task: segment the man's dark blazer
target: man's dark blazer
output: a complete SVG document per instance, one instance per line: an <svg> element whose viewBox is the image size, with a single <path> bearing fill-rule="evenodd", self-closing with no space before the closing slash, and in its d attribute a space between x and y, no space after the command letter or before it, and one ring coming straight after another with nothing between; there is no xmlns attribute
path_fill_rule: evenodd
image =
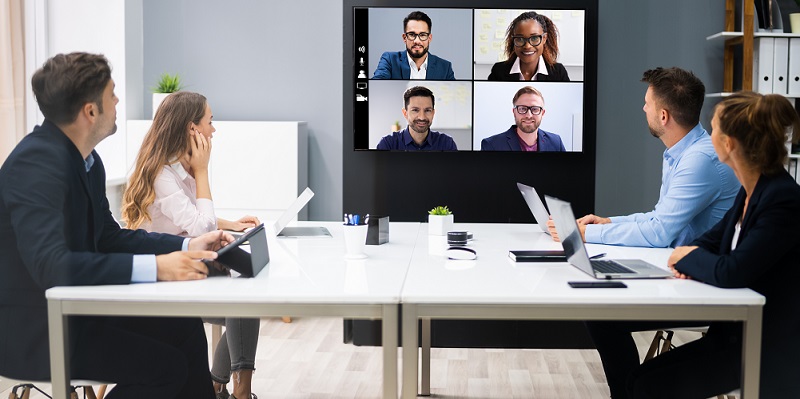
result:
<svg viewBox="0 0 800 399"><path fill-rule="evenodd" d="M0 169L0 327L0 375L26 380L49 379L49 344L45 290L55 286L115 284L128 284L131 280L133 254L160 254L180 250L183 240L179 237L121 229L111 214L105 192L105 172L101 158L93 150L94 166L86 173L84 160L76 147L60 129L48 120L19 142ZM76 336L82 333L81 325L84 320L70 318L70 347L74 346Z"/></svg>
<svg viewBox="0 0 800 399"><path fill-rule="evenodd" d="M481 142L481 151L521 151L522 149L519 142L519 138L516 132L517 126L513 125L508 130L502 133L485 138ZM562 141L558 134L552 133L539 129L538 132L538 152L562 152L566 151Z"/></svg>
<svg viewBox="0 0 800 399"><path fill-rule="evenodd" d="M741 189L733 205L720 222L691 244L700 247L687 255L676 264L676 269L694 279L723 288L750 288L766 297L763 315L760 397L765 398L785 397L786 392L800 392L800 339L800 291L797 287L800 280L800 236L797 231L800 224L800 187L788 173L782 170L777 176L760 176L749 202L735 250L731 250L735 227L744 209L746 193ZM738 337L742 335L741 328L735 325L726 329L717 329L718 333ZM715 324L711 325L708 336L713 335ZM741 351L738 343L733 350Z"/></svg>
<svg viewBox="0 0 800 399"><path fill-rule="evenodd" d="M492 81L521 81L521 73L510 74L514 61L503 61L494 64L488 77L487 80ZM537 75L537 81L549 81L566 82L570 81L568 74L564 66L560 63L556 63L553 65L545 64L548 74L546 75ZM543 62L542 58L539 62Z"/></svg>
<svg viewBox="0 0 800 399"><path fill-rule="evenodd" d="M411 73L407 54L407 50L397 52L384 52L374 73L372 79L410 79ZM426 80L455 80L454 73L450 62L432 54L428 53L428 64L426 74Z"/></svg>

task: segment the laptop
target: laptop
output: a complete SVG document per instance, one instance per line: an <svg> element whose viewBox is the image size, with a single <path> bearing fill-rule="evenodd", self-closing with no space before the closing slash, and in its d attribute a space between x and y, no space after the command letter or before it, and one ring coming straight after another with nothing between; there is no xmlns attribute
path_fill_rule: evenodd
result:
<svg viewBox="0 0 800 399"><path fill-rule="evenodd" d="M274 224L274 229L278 237L288 238L309 237L331 237L331 233L324 227L287 227L288 223L295 218L297 214L301 211L314 195L313 191L307 187L298 197L284 212Z"/></svg>
<svg viewBox="0 0 800 399"><path fill-rule="evenodd" d="M218 255L216 262L229 269L233 269L244 277L253 277L263 270L270 260L265 230L263 224L261 224L240 236L234 241L216 251ZM219 274L214 272L217 268L212 260L204 260L209 268L210 275ZM250 253L240 248L241 245L245 245L249 242L250 248Z"/></svg>
<svg viewBox="0 0 800 399"><path fill-rule="evenodd" d="M669 271L638 259L614 260L605 259L601 260L590 260L584 244L573 212L570 203L548 196L544 196L552 214L563 248L567 256L568 263L596 279L639 279L672 277L673 274Z"/></svg>
<svg viewBox="0 0 800 399"><path fill-rule="evenodd" d="M549 235L549 232L546 224L550 217L547 209L536 191L533 187L521 183L517 183L517 186L524 199L531 211L537 222L537 223L543 232Z"/></svg>

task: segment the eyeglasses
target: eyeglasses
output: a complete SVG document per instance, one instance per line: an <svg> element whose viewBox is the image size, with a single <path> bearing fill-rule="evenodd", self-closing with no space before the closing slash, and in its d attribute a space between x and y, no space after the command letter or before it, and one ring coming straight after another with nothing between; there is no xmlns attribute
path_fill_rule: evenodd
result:
<svg viewBox="0 0 800 399"><path fill-rule="evenodd" d="M415 41L418 37L421 41L427 41L430 35L430 33L425 32L417 34L418 33L410 32L406 32L405 34L407 39L411 41Z"/></svg>
<svg viewBox="0 0 800 399"><path fill-rule="evenodd" d="M526 42L533 46L538 46L542 41L544 35L536 35L525 38L521 36L513 36L512 38L513 42L516 47L523 47Z"/></svg>
<svg viewBox="0 0 800 399"><path fill-rule="evenodd" d="M542 107L538 106L530 106L518 105L514 107L514 108L518 114L523 115L527 114L530 111L532 115L540 115L544 109Z"/></svg>

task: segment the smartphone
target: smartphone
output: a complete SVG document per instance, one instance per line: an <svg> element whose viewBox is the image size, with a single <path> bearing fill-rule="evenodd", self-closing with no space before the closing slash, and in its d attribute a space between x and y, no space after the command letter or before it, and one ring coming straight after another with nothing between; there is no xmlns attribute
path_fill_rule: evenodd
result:
<svg viewBox="0 0 800 399"><path fill-rule="evenodd" d="M617 281L592 281L586 282L572 281L567 283L573 288L628 288L623 282Z"/></svg>

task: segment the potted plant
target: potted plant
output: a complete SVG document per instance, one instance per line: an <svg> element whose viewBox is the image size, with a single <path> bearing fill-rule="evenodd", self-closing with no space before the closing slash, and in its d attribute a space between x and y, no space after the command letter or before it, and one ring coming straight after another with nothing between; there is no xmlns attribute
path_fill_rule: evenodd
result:
<svg viewBox="0 0 800 399"><path fill-rule="evenodd" d="M152 98L152 116L154 117L157 110L163 100L171 93L179 91L184 87L179 75L175 74L163 73L160 77L155 87L152 88L153 95Z"/></svg>
<svg viewBox="0 0 800 399"><path fill-rule="evenodd" d="M428 221L429 235L439 235L444 236L452 229L454 221L454 216L447 206L437 206L429 211Z"/></svg>

